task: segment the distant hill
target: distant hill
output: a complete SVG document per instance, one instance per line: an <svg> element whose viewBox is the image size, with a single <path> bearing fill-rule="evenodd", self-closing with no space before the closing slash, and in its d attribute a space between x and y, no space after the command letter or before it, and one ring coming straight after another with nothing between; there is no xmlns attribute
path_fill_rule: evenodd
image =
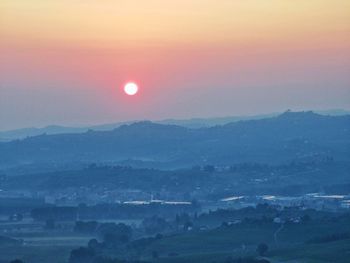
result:
<svg viewBox="0 0 350 263"><path fill-rule="evenodd" d="M75 133L82 133L86 132L90 130L97 131L107 131L115 129L123 125L136 123L141 121L130 121L128 122L121 122L105 124L89 126L75 127L71 127L55 125L52 125L40 128L35 127L18 129L6 131L0 131L0 141L9 141L19 139L23 139L27 137L31 137L45 134L48 135L58 134ZM261 119L278 115L279 114L264 114L266 115L246 116L232 116L228 117L208 118L177 119L169 119L157 121L154 121L154 123L176 125L185 127L190 128L194 128L211 127L217 125L223 125L228 123L242 120L246 120Z"/></svg>
<svg viewBox="0 0 350 263"><path fill-rule="evenodd" d="M296 159L310 158L322 156L335 158L339 160L350 160L350 116L325 116L310 112L287 112L278 116L259 120L240 121L218 126L206 128L192 129L174 125L167 125L148 122L140 122L121 126L111 131L89 131L79 134L42 135L21 140L0 143L0 165L3 166L38 163L53 163L58 164L68 162L103 162L116 163L128 160L166 164L170 167L179 167L201 164L214 164L223 165L244 162L282 163Z"/></svg>
<svg viewBox="0 0 350 263"><path fill-rule="evenodd" d="M211 127L219 125L223 125L234 122L245 120L255 120L267 118L276 116L280 115L277 113L273 113L269 114L260 115L246 116L232 116L224 117L208 118L204 118L180 119L168 119L156 122L156 123L163 124L167 124L176 125L189 128L198 128Z"/></svg>
<svg viewBox="0 0 350 263"><path fill-rule="evenodd" d="M86 132L90 130L97 131L106 131L115 129L123 125L139 122L140 121L130 121L128 122L121 122L97 125L74 127L61 126L57 125L52 125L40 128L35 127L18 129L5 131L0 131L0 141L8 141L46 134L49 135L55 134L78 133L82 133ZM272 117L278 116L280 113L272 113L268 114L257 115L247 116L232 116L224 117L202 118L180 119L167 119L158 121L154 121L154 123L176 125L188 128L195 128L212 127L218 125L224 125L229 123L234 122L245 120L257 120ZM349 115L350 112L345 110L339 109L333 109L335 110L321 111L315 112L324 115L336 116Z"/></svg>
<svg viewBox="0 0 350 263"><path fill-rule="evenodd" d="M23 139L27 137L31 137L41 135L65 134L70 133L82 133L86 132L90 130L102 131L107 130L112 130L123 125L128 124L134 122L124 122L126 123L120 122L122 123L108 124L101 125L82 127L71 127L55 125L52 125L41 128L34 128L36 127L18 129L6 131L0 131L0 141L9 141L19 139Z"/></svg>

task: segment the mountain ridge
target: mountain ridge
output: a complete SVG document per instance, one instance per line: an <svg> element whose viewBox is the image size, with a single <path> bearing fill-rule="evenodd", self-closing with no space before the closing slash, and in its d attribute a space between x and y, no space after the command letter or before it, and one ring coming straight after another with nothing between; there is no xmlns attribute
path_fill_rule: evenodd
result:
<svg viewBox="0 0 350 263"><path fill-rule="evenodd" d="M134 120L136 121L131 121L111 123L96 125L91 125L74 127L57 125L49 125L41 128L35 127L21 128L12 130L0 131L0 142L8 141L45 134L51 135L52 134L77 133L83 133L90 130L99 131L106 131L115 129L123 125L143 121L141 120ZM202 118L180 119L166 119L158 121L153 121L151 122L162 124L169 124L181 126L194 129L199 128L211 127L219 125L224 125L233 122L237 122L243 120L256 120L278 116L280 113L269 113L271 114L266 114L246 116L234 116L220 117ZM333 109L335 110L321 111L315 111L318 113L324 115L338 116L349 115L350 111L339 109Z"/></svg>
<svg viewBox="0 0 350 263"><path fill-rule="evenodd" d="M72 160L82 162L119 162L127 160L144 160L152 162L169 162L176 166L183 166L200 165L213 163L222 165L239 162L256 162L279 163L315 155L331 156L340 159L350 159L350 115L342 116L325 116L310 112L287 112L276 117L257 120L241 121L214 127L194 129L173 125L155 123L146 121L125 125L110 131L88 131L84 133L74 134L41 135L20 140L0 143L0 165L15 165L21 163L40 163L44 162L63 163Z"/></svg>

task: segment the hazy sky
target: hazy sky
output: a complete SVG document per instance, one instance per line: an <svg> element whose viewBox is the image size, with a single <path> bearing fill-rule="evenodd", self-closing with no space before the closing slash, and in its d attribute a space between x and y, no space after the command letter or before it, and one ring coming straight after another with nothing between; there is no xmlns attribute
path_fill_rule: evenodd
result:
<svg viewBox="0 0 350 263"><path fill-rule="evenodd" d="M69 125L102 123L136 119L182 118L254 114L281 111L288 109L307 109L350 108L350 0L138 0L0 0L0 129L57 124ZM135 97L128 97L121 92L122 85L129 80L137 81L141 90Z"/></svg>

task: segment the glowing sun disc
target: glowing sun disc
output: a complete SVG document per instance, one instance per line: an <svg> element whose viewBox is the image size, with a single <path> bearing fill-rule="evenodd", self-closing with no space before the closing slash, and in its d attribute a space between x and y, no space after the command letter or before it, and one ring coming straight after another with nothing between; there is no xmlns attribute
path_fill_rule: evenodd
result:
<svg viewBox="0 0 350 263"><path fill-rule="evenodd" d="M126 83L124 87L124 91L127 95L131 95L131 96L136 94L138 92L138 88L137 84L136 84L132 82L127 82L129 83Z"/></svg>

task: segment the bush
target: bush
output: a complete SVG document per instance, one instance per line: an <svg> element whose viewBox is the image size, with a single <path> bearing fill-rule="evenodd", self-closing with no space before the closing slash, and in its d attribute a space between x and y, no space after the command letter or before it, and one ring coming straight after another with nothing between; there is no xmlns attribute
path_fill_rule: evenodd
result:
<svg viewBox="0 0 350 263"><path fill-rule="evenodd" d="M316 237L311 239L306 242L307 243L311 244L315 244L326 243L340 240L349 239L350 239L350 233L334 233L336 234L326 235L328 236Z"/></svg>
<svg viewBox="0 0 350 263"><path fill-rule="evenodd" d="M90 248L80 247L80 248L72 250L70 255L69 262L70 263L92 263L94 259L95 255L95 254L94 250Z"/></svg>
<svg viewBox="0 0 350 263"><path fill-rule="evenodd" d="M121 244L124 244L129 242L132 236L132 231L131 227L126 225L122 223L117 224L113 223L105 223L100 226L97 231L99 236L104 242L107 247L115 247Z"/></svg>
<svg viewBox="0 0 350 263"><path fill-rule="evenodd" d="M94 233L96 231L98 224L96 221L82 222L84 221L77 221L74 228L74 231L79 233L90 234Z"/></svg>
<svg viewBox="0 0 350 263"><path fill-rule="evenodd" d="M267 253L268 249L268 245L264 243L260 243L257 247L257 251L260 256L263 256Z"/></svg>

